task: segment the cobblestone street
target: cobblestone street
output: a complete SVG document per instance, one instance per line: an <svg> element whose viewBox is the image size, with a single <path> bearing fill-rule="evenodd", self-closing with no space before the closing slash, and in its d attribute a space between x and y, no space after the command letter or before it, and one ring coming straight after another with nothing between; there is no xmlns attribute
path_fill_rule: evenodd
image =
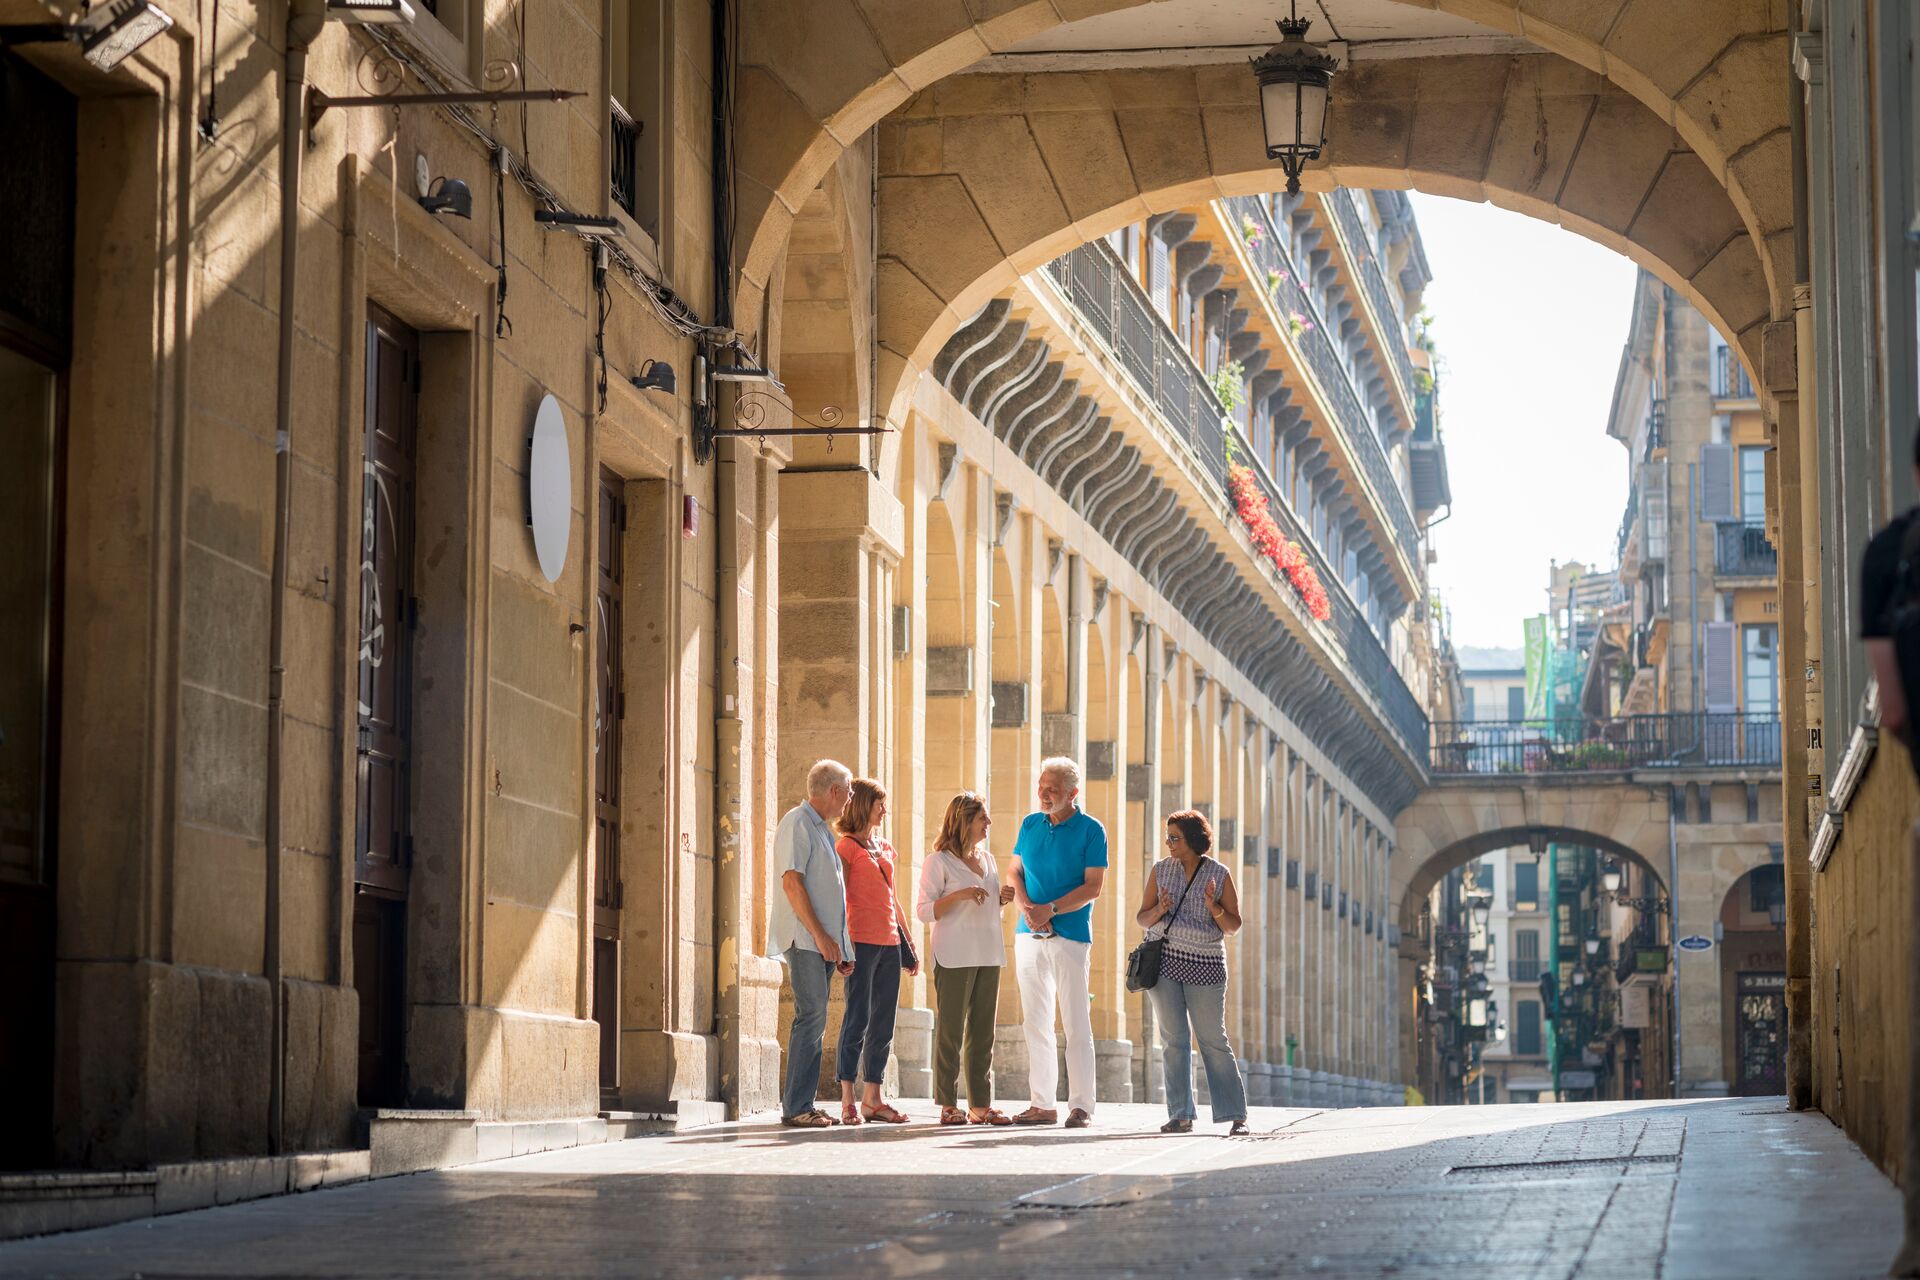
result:
<svg viewBox="0 0 1920 1280"><path fill-rule="evenodd" d="M0 1274L26 1276L350 1276L1145 1275L1585 1277L1867 1277L1881 1274L1898 1243L1898 1194L1822 1115L1788 1113L1775 1098L1704 1102L1317 1111L1256 1109L1253 1138L1158 1135L1158 1106L1103 1106L1092 1131L871 1126L797 1135L760 1121L403 1177L0 1246Z"/></svg>

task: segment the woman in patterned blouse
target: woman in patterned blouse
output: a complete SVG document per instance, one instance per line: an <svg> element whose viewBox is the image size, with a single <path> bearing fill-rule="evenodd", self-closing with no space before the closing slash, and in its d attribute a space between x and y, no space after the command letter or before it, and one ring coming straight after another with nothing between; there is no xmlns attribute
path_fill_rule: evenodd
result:
<svg viewBox="0 0 1920 1280"><path fill-rule="evenodd" d="M1207 856L1213 844L1208 819L1196 810L1182 810L1167 818L1167 856L1155 865L1135 920L1145 928L1160 927L1164 942L1160 976L1150 993L1163 1040L1166 1096L1170 1118L1162 1133L1191 1133L1195 1117L1189 1028L1198 1042L1207 1077L1214 1123L1230 1123L1229 1136L1248 1134L1245 1086L1225 1028L1226 957L1223 938L1241 928L1236 888L1227 866Z"/></svg>

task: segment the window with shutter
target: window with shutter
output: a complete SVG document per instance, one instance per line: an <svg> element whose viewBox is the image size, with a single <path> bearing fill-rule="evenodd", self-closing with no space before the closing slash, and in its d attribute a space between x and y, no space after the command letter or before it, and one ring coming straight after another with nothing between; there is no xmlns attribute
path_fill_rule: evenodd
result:
<svg viewBox="0 0 1920 1280"><path fill-rule="evenodd" d="M1700 457L1701 518L1707 521L1730 521L1737 518L1737 499L1734 451L1731 445L1711 444L1702 447Z"/></svg>
<svg viewBox="0 0 1920 1280"><path fill-rule="evenodd" d="M1645 463L1642 472L1642 510L1645 523L1643 543L1645 561L1664 561L1666 557L1668 516L1667 489L1668 474L1666 460Z"/></svg>
<svg viewBox="0 0 1920 1280"><path fill-rule="evenodd" d="M1515 1053L1522 1056L1538 1056L1543 1052L1542 1019L1542 1006L1540 1001L1519 1001L1516 1007L1515 1034Z"/></svg>
<svg viewBox="0 0 1920 1280"><path fill-rule="evenodd" d="M1738 708L1738 640L1736 624L1729 622L1710 622L1703 625L1703 679L1706 711L1711 712L1732 712Z"/></svg>

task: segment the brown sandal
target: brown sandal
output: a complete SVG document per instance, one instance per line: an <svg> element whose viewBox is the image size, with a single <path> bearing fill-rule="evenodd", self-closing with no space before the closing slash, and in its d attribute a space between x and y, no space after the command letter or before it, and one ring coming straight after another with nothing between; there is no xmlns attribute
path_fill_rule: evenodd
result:
<svg viewBox="0 0 1920 1280"><path fill-rule="evenodd" d="M817 1108L794 1116L783 1116L780 1122L783 1127L796 1128L823 1128L836 1126L841 1123Z"/></svg>
<svg viewBox="0 0 1920 1280"><path fill-rule="evenodd" d="M970 1111L968 1115L968 1123L973 1124L996 1126L1009 1125L1013 1123L1011 1119L1000 1111L991 1107L980 1109L977 1116Z"/></svg>
<svg viewBox="0 0 1920 1280"><path fill-rule="evenodd" d="M941 1126L963 1126L969 1123L968 1115L957 1107L949 1106L942 1106L939 1122Z"/></svg>
<svg viewBox="0 0 1920 1280"><path fill-rule="evenodd" d="M905 1124L910 1123L910 1118L899 1112L890 1105L884 1103L872 1110L863 1112L865 1121L893 1124Z"/></svg>

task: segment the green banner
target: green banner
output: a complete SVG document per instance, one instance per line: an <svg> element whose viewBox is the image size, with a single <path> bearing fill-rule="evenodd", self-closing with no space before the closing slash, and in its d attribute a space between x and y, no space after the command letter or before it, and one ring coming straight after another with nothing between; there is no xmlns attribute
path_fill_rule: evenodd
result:
<svg viewBox="0 0 1920 1280"><path fill-rule="evenodd" d="M1525 718L1529 720L1544 720L1548 713L1549 653L1548 644L1548 618L1543 614L1524 620Z"/></svg>

